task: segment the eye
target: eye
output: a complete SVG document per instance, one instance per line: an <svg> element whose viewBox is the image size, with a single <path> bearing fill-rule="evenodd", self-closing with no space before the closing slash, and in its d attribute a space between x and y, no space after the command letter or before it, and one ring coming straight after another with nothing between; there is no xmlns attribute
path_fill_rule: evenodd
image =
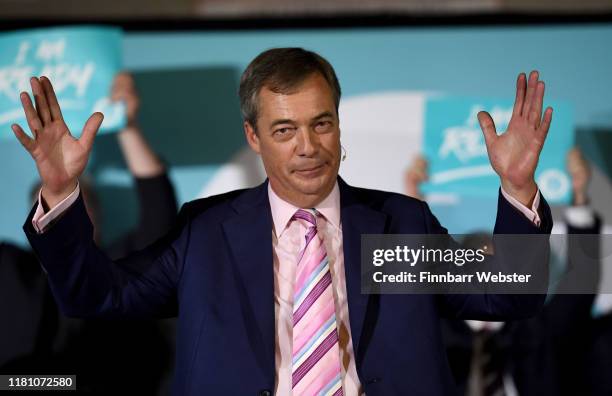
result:
<svg viewBox="0 0 612 396"><path fill-rule="evenodd" d="M296 128L292 127L280 127L282 128L275 129L273 132L273 137L277 139L285 139L290 138L295 131Z"/></svg>
<svg viewBox="0 0 612 396"><path fill-rule="evenodd" d="M331 128L333 125L331 121L326 120L324 121L320 121L315 124L315 131L321 133L328 132Z"/></svg>

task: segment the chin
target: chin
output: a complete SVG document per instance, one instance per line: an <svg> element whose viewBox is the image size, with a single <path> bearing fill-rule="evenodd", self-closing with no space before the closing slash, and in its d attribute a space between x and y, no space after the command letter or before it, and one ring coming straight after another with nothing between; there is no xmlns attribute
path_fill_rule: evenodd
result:
<svg viewBox="0 0 612 396"><path fill-rule="evenodd" d="M312 195L316 195L320 194L325 193L331 183L331 177L328 175L311 179L306 179L298 177L295 183L299 190L305 194Z"/></svg>

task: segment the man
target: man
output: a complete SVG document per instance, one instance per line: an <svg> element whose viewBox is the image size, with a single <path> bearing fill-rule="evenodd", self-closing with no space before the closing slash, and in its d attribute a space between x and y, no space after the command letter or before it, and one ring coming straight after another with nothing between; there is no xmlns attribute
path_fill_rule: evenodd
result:
<svg viewBox="0 0 612 396"><path fill-rule="evenodd" d="M27 94L22 94L22 101L34 139L29 138L19 126L13 126L14 133L35 159L43 184L40 203L25 223L25 231L48 274L55 295L64 313L82 316L178 316L177 357L174 394L293 394L444 395L453 388L439 332L439 314L490 320L533 315L542 304L545 296L453 295L361 295L360 290L360 234L446 232L423 202L401 195L350 187L338 177L341 150L338 111L340 87L332 66L318 55L297 47L267 50L254 59L243 74L239 88L246 141L261 157L269 179L260 186L188 203L181 211L181 221L174 232L148 249L117 264L108 259L91 240L92 229L79 197L77 180L85 165L103 115L96 113L86 122L81 139L72 139L64 123L49 80L32 78L32 89L38 105L35 110ZM500 176L502 185L496 233L549 233L552 223L548 206L539 192L532 176L553 115L550 108L542 115L544 85L533 71L527 84L524 74L519 75L514 116L506 133L498 137L489 114L479 114L493 166Z"/></svg>

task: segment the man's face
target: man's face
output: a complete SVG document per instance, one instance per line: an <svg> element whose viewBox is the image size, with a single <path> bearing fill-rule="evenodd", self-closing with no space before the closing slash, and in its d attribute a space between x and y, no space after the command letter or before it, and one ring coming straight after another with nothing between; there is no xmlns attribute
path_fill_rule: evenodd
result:
<svg viewBox="0 0 612 396"><path fill-rule="evenodd" d="M332 190L336 181L340 162L340 134L338 117L330 86L320 74L315 73L304 81L294 93L288 94L275 93L265 87L259 92L258 101L259 116L257 122L257 131L246 121L244 126L247 140L252 149L261 155L266 172L273 190L283 199L299 207L305 208L317 206Z"/></svg>

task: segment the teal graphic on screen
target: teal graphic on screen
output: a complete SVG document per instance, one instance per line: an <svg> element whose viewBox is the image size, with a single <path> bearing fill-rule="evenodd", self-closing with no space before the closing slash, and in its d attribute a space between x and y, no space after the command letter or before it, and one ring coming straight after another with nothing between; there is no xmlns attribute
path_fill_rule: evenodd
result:
<svg viewBox="0 0 612 396"><path fill-rule="evenodd" d="M498 196L499 178L490 165L483 135L477 119L478 111L488 111L494 119L498 135L506 130L512 115L513 102L508 100L498 100L486 98L452 97L437 97L427 101L425 118L424 153L429 162L429 181L424 186L424 190L436 202L456 203L469 198L486 200ZM535 177L541 191L550 203L564 204L569 202L571 195L571 181L566 171L566 154L573 144L574 138L574 123L572 107L566 102L553 102L545 104L554 108L552 124L540 157Z"/></svg>
<svg viewBox="0 0 612 396"><path fill-rule="evenodd" d="M0 138L15 139L10 130L10 124L18 123L28 130L19 97L20 91L30 92L29 77L34 76L46 76L51 80L62 109L64 119L73 135L79 136L84 123L93 112L99 111L104 114L105 118L100 131L112 131L122 127L125 123L125 110L123 104L111 102L109 96L114 75L120 70L122 59L122 31L113 27L86 27L54 28L17 31L0 35Z"/></svg>

